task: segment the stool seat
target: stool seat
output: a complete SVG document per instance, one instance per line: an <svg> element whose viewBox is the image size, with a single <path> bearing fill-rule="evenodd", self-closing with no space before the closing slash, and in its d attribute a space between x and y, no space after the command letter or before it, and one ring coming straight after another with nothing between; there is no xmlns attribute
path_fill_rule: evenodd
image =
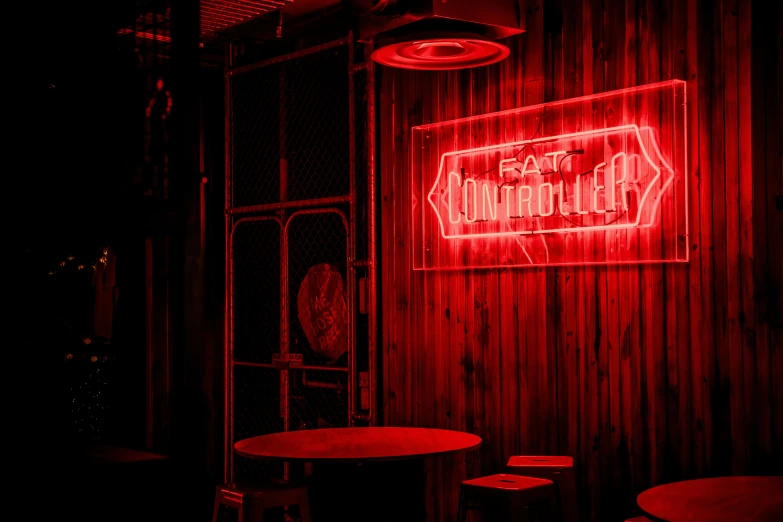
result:
<svg viewBox="0 0 783 522"><path fill-rule="evenodd" d="M511 456L507 463L507 467L536 467L552 469L569 469L573 468L573 458L569 456Z"/></svg>
<svg viewBox="0 0 783 522"><path fill-rule="evenodd" d="M487 488L510 491L519 491L540 488L553 487L554 483L550 480L521 476L510 474L497 474L463 481L462 485L469 488Z"/></svg>
<svg viewBox="0 0 783 522"><path fill-rule="evenodd" d="M578 522L577 494L573 466L573 458L569 456L511 456L507 463L506 472L514 474L552 480L555 484L556 495L564 522Z"/></svg>
<svg viewBox="0 0 783 522"><path fill-rule="evenodd" d="M487 510L494 511L498 520L521 520L526 519L526 514L529 509L537 510L540 514L547 515L549 520L559 520L559 512L555 496L555 487L552 480L508 474L496 474L463 481L460 487L460 495L457 522L465 522L468 510L481 508Z"/></svg>
<svg viewBox="0 0 783 522"><path fill-rule="evenodd" d="M218 522L221 506L233 508L238 510L238 522L263 522L265 508L271 508L298 505L302 522L310 522L310 514L307 485L279 480L270 480L262 482L221 484L217 486L213 516L213 522Z"/></svg>

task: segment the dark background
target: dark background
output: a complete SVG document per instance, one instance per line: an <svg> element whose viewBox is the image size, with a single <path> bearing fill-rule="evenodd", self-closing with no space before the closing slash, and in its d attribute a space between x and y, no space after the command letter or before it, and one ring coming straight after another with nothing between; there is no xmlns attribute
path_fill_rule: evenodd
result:
<svg viewBox="0 0 783 522"><path fill-rule="evenodd" d="M118 301L115 327L118 345L139 343L137 323L143 312L132 302L139 297L132 290L133 284L121 285L121 279L135 273L122 267L133 263L130 246L139 238L131 215L139 208L140 196L133 184L133 170L143 153L143 134L145 91L133 48L121 49L115 32L123 20L133 19L134 1L103 2L89 1L76 3L46 2L29 7L16 18L36 21L18 53L26 71L19 75L21 95L9 110L19 117L11 126L13 148L9 157L21 159L11 170L10 208L16 209L14 221L19 224L10 251L19 270L14 270L13 329L18 330L24 364L20 365L28 383L20 397L28 414L29 438L42 433L58 433L47 444L71 447L74 442L66 402L70 384L63 365L65 353L97 351L99 344L85 345L81 338L92 336L93 301L92 270L99 248L110 244L121 261L118 267L118 286L127 286L130 291Z"/></svg>
<svg viewBox="0 0 783 522"><path fill-rule="evenodd" d="M169 77L171 56L178 53L166 44L153 51L139 47L137 38L117 35L118 28L132 26L138 14L157 4L163 9L176 2L117 0L111 2L89 1L24 3L8 15L17 43L12 55L7 125L6 198L10 216L8 255L9 362L4 366L9 380L6 426L14 441L8 446L21 483L26 485L21 496L48 497L32 504L39 514L65 515L99 513L98 519L119 520L118 505L130 517L159 500L151 491L172 494L165 486L173 484L186 491L206 485L209 492L221 470L210 467L211 429L203 427L216 417L202 395L213 396L203 368L205 339L221 339L210 318L220 316L221 306L215 302L204 304L204 286L183 284L188 276L197 282L204 267L203 252L185 251L198 236L186 218L194 212L192 203L201 179L197 163L198 140L180 131L169 154L180 173L166 199L152 190L145 168L145 111L157 76ZM171 348L174 428L164 434L174 465L145 469L98 466L85 458L84 448L94 442L145 450L145 238L149 237L168 240L172 263L170 285ZM110 345L94 337L93 268L101 248L109 246L117 256L117 297ZM200 88L197 52L190 52L189 72L179 77L195 79L175 90L181 107L191 107L170 119L172 127L198 129L198 108L191 110ZM222 284L222 267L216 267L214 281ZM210 515L209 506L197 506L198 513ZM184 327L187 320L198 322L198 329ZM185 292L200 292L196 299L186 299ZM123 490L135 500L115 496ZM155 513L144 512L144 519L156 519ZM207 208L212 204L212 190L207 193ZM222 179L215 178L213 186L222 187ZM198 499L212 499L199 490ZM216 203L222 208L218 189Z"/></svg>
<svg viewBox="0 0 783 522"><path fill-rule="evenodd" d="M175 269L170 313L177 328L176 356L182 355L183 292L186 205L192 198L193 190L185 197L184 181L176 182L177 197L165 198L150 189L149 173L145 171L145 109L151 97L155 77L169 76L172 47L166 43L151 51L148 43L116 34L120 27L133 26L138 14L159 7L164 11L171 3L123 0L108 2L90 1L73 3L45 2L24 6L12 19L30 22L13 57L19 64L15 97L8 108L11 145L8 157L8 203L14 224L11 228L10 326L15 332L11 353L21 359L9 369L19 386L10 402L21 427L20 443L32 448L34 464L23 467L37 474L43 467L70 475L74 472L73 462L85 444L96 441L143 449L145 442L145 238L168 238ZM109 246L117 256L117 297L110 345L95 338L93 329L94 299L93 273L100 249ZM177 144L179 172L193 171L193 152L199 149L179 132ZM173 371L181 392L182 361ZM182 108L195 99L180 90ZM192 81L187 93L197 92L201 88ZM98 364L88 364L92 355L99 356ZM90 421L85 425L85 412L91 408ZM179 126L184 127L185 117L179 116ZM197 172L187 180L202 178ZM203 358L197 349L193 358Z"/></svg>

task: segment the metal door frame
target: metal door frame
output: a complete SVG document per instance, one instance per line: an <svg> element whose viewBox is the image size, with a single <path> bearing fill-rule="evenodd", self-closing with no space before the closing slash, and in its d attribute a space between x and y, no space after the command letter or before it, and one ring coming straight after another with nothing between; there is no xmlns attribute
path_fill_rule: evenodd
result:
<svg viewBox="0 0 783 522"><path fill-rule="evenodd" d="M335 214L340 217L346 233L346 272L347 298L349 311L348 346L349 354L347 366L304 365L294 367L294 371L339 371L348 373L348 391L347 395L348 405L348 411L347 426L353 425L354 416L354 407L353 400L355 365L355 308L354 289L355 271L352 265L354 247L351 243L350 236L349 221L341 210L328 207L324 208L300 210L293 213L287 218L283 229L282 242L281 269L281 288L284 284L285 292L284 297L281 301L283 308L281 315L281 338L285 339L281 345L281 354L290 353L290 301L288 280L289 258L288 244L289 234L289 227L296 217L307 215L328 214ZM281 401L284 412L284 431L290 431L290 412L289 397L290 387L288 381L290 369L281 370Z"/></svg>
<svg viewBox="0 0 783 522"><path fill-rule="evenodd" d="M243 361L237 361L234 357L234 260L233 252L234 246L234 234L238 227L245 223L270 221L277 223L280 233L281 265L280 298L282 305L286 282L282 275L284 245L284 227L281 219L275 216L256 216L241 218L235 221L228 236L227 277L227 323L226 334L227 338L225 368L226 372L225 401L225 425L226 447L233 445L235 429L234 420L234 366L244 366L273 369L277 368L275 364ZM229 480L233 480L234 462L234 453L232 449L226 456L230 471ZM282 346L284 336L288 337L287 332L283 330L283 314L281 311L280 322L280 341Z"/></svg>
<svg viewBox="0 0 783 522"><path fill-rule="evenodd" d="M234 359L234 296L233 235L238 225L252 221L275 221L281 229L280 242L280 293L281 310L280 354L288 354L290 347L288 288L288 227L296 216L324 213L337 213L341 218L346 231L346 281L349 312L349 353L347 367L316 366L296 366L295 370L342 371L348 372L348 414L347 425L353 425L356 419L361 418L372 425L376 423L375 388L377 322L376 318L375 249L375 94L374 69L371 59L355 66L353 34L349 33L347 37L283 56L232 69L232 44L226 48L225 97L225 157L226 179L225 206L226 262L224 358L224 480L233 481L234 471L234 366L239 365L276 369L280 372L281 411L284 431L290 430L289 377L290 369L273 363L241 362ZM315 199L288 201L239 207L232 207L232 142L231 77L247 72L344 45L348 46L349 146L349 194ZM355 106L354 73L366 69L366 121L365 138L367 186L367 259L356 260L357 216ZM369 409L362 415L356 414L355 393L357 380L356 361L356 287L357 268L365 269L367 282ZM348 215L333 206L348 204ZM367 44L365 53L368 57L373 44Z"/></svg>

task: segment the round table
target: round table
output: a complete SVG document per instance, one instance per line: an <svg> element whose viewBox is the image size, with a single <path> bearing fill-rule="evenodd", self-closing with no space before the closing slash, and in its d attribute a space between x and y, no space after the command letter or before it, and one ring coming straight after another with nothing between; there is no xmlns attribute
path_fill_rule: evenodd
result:
<svg viewBox="0 0 783 522"><path fill-rule="evenodd" d="M395 427L358 427L318 429L283 432L258 436L236 442L234 447L237 454L247 458L281 460L297 463L308 462L313 464L313 473L310 479L310 501L314 520L338 520L349 522L372 520L376 522L424 521L426 517L425 506L425 480L423 458L461 453L477 448L482 442L481 438L472 434L450 430Z"/></svg>
<svg viewBox="0 0 783 522"><path fill-rule="evenodd" d="M738 476L711 478L683 481L658 486L642 492L637 498L637 505L648 517L661 522L697 522L727 521L762 522L783 520L783 477Z"/></svg>
<svg viewBox="0 0 783 522"><path fill-rule="evenodd" d="M263 435L241 440L235 443L234 448L239 455L250 458L313 462L324 461L379 461L412 459L457 453L475 449L481 444L482 439L476 435L455 431L438 429L393 427L358 427L356 428L335 428L292 431Z"/></svg>

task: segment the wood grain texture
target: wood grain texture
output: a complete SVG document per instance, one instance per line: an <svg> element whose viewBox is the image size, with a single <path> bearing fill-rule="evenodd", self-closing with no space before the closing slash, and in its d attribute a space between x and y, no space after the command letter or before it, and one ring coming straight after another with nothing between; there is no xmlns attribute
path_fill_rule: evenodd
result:
<svg viewBox="0 0 783 522"><path fill-rule="evenodd" d="M651 486L677 480L724 474L769 474L783 468L783 392L783 320L780 303L783 257L780 90L781 86L780 7L737 0L528 0L525 9L527 33L504 41L512 51L508 59L490 67L438 73L382 69L380 87L381 257L384 423L391 424L472 431L485 441L480 450L455 459L443 458L428 466L428 520L439 522L455 518L459 480L500 471L513 454L557 454L574 456L582 520L619 520L636 514L636 495ZM410 127L417 125L639 85L673 78L687 80L690 263L675 265L529 268L440 272L411 270ZM511 121L503 128L476 126L469 137L440 136L461 146L481 146L517 134ZM581 121L544 122L543 135L593 124L588 115ZM574 252L608 248L612 245L571 242ZM641 252L661 247L651 242L632 246Z"/></svg>

